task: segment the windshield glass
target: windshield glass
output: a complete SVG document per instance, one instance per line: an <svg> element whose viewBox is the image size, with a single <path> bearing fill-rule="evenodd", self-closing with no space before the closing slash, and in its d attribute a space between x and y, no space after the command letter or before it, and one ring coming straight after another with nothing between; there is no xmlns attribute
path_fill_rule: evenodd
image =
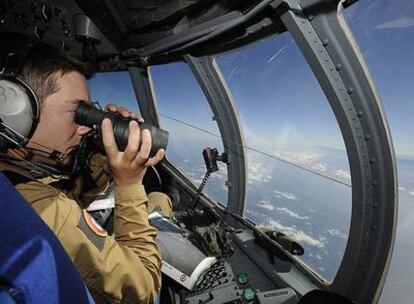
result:
<svg viewBox="0 0 414 304"><path fill-rule="evenodd" d="M97 101L103 109L108 104L113 104L126 107L128 110L134 112L138 115L140 115L140 111L135 94L130 78L129 73L125 71L118 72L112 72L98 73L88 80L89 88L92 101Z"/></svg>
<svg viewBox="0 0 414 304"><path fill-rule="evenodd" d="M156 97L161 126L169 131L169 145L166 153L167 159L177 167L196 187L200 186L207 170L202 152L205 147L215 148L222 154L224 150L217 124L213 119L213 114L207 100L190 69L186 63L181 62L150 67L153 82L154 92ZM227 197L228 189L226 185L227 177L227 168L224 163L218 162L219 171L212 173L203 192L223 205L227 205Z"/></svg>
<svg viewBox="0 0 414 304"><path fill-rule="evenodd" d="M371 72L383 102L389 122L395 150L397 162L399 191L399 209L396 240L388 276L381 296L380 303L412 303L414 296L414 255L414 243L412 238L414 218L414 146L413 142L414 126L414 106L413 97L414 69L414 2L410 0L393 1L389 0L378 0L374 1L359 1L344 11L344 16L352 31Z"/></svg>
<svg viewBox="0 0 414 304"><path fill-rule="evenodd" d="M349 165L343 139L334 115L326 98L302 54L288 32L278 36L231 53L221 55L216 58L233 96L244 131L248 168L248 178L245 216L261 226L273 229L292 236L305 248L305 255L298 257L329 281L333 279L340 265L348 238L352 204L351 179Z"/></svg>

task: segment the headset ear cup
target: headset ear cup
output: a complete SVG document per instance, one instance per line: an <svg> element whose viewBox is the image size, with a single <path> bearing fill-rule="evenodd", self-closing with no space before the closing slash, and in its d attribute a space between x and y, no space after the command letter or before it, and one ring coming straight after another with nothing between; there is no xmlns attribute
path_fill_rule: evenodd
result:
<svg viewBox="0 0 414 304"><path fill-rule="evenodd" d="M0 117L1 121L0 128L0 145L1 151L7 150L5 142L7 143L7 147L9 148L13 145L24 146L32 135L36 127L39 115L39 105L38 100L33 91L25 82L11 75L0 75Z"/></svg>

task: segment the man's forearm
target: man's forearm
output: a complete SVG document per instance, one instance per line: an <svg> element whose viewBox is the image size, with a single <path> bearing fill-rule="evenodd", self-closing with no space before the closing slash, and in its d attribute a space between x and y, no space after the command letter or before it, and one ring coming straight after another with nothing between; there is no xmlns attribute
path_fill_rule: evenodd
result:
<svg viewBox="0 0 414 304"><path fill-rule="evenodd" d="M128 247L134 251L145 267L148 272L142 276L151 281L147 283L154 286L154 294L158 293L161 282L161 260L158 246L155 242L155 238L157 234L157 230L150 226L148 221L147 204L148 199L142 184L131 184L133 185L115 186L115 204L114 227L114 236L119 245Z"/></svg>

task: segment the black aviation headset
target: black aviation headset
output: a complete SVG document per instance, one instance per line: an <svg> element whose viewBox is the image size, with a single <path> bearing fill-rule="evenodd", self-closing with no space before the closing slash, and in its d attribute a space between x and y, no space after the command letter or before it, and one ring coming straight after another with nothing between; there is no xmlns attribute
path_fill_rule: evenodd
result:
<svg viewBox="0 0 414 304"><path fill-rule="evenodd" d="M26 35L13 32L2 32L0 35L0 41L4 41L0 50L0 152L5 153L9 147L24 147L36 128L39 117L39 100L30 86L19 78L29 53L39 42L31 37ZM98 30L86 16L81 14L76 16L74 20L76 39L81 40L84 48L96 54L95 44L99 44L101 38ZM48 157L58 158L60 153L54 150ZM87 52L84 51L84 57L85 56Z"/></svg>
<svg viewBox="0 0 414 304"><path fill-rule="evenodd" d="M14 73L6 73L4 68L0 75L0 152L5 158L8 148L24 148L33 134L37 126L40 113L39 99L29 85L21 79ZM42 164L38 163L26 162L35 170L32 172L38 176L57 175L75 176L81 173L86 160L86 140L82 140L81 146L77 151L75 155L75 161L69 171L64 171ZM44 154L51 159L58 160L64 158L64 154L55 150L47 151L34 149Z"/></svg>
<svg viewBox="0 0 414 304"><path fill-rule="evenodd" d="M31 87L21 77L24 67L32 51L48 51L43 49L46 45L38 42L34 42L28 37L21 35L4 33L0 35L0 39L8 42L8 46L2 47L0 54L0 153L6 153L9 148L24 148L33 134L38 124L40 113L40 101ZM43 154L52 159L58 160L63 158L64 154L58 151L45 147L49 151L38 149L31 149Z"/></svg>
<svg viewBox="0 0 414 304"><path fill-rule="evenodd" d="M5 52L1 55L0 74L0 154L5 158L7 150L11 148L24 148L33 134L38 124L40 113L40 105L39 100L34 91L28 84L19 77L27 60L30 51L36 47L33 43L27 42L24 50L20 50L15 52ZM77 153L74 166L70 172L63 172L47 166L46 170L52 174L61 174L70 175L77 174L82 166L83 159L80 161L78 154L83 156L86 153ZM47 156L48 158L56 160L61 160L66 156L58 151L44 147L49 151L37 149L32 149ZM38 168L44 165L31 163ZM19 45L21 49L22 44L21 41Z"/></svg>

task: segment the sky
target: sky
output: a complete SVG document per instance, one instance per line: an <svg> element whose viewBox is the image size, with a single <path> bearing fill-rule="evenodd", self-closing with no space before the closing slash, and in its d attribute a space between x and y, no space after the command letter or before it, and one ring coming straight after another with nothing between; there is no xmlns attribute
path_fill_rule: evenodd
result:
<svg viewBox="0 0 414 304"><path fill-rule="evenodd" d="M278 37L269 39L239 51L219 56L217 61L227 82L243 123L245 135L254 145L261 144L265 149L291 148L297 145L321 145L343 149L343 142L336 121L325 97L300 51L289 34L286 33ZM386 0L367 1L361 0L345 11L345 16L349 23L375 81L386 111L393 137L397 155L414 158L414 142L412 138L414 127L414 105L412 93L414 50L414 2L407 0L398 1L400 9L391 4L396 1ZM152 67L156 98L158 99L160 112L196 125L218 135L218 130L211 118L211 113L201 90L189 69L183 62ZM127 73L119 74L110 73L94 77L90 82L93 98L105 103L112 102L125 104L133 110L139 112Z"/></svg>
<svg viewBox="0 0 414 304"><path fill-rule="evenodd" d="M316 79L289 33L267 39L240 50L217 56L216 60L229 87L241 121L246 145L265 152L283 156L304 165L315 166L314 170L323 170L323 163L313 162L307 151L320 147L344 151L345 147L334 115ZM414 137L414 0L360 0L343 13L349 24L375 82L387 116L398 161L400 208L396 244L393 259L381 302L386 304L400 294L400 303L408 303L414 297L412 273L414 269L414 259L411 254L414 249L412 240L414 211ZM212 113L202 92L190 70L183 62L151 67L155 93L161 117L161 126L170 131L171 140L167 156L181 168L196 184L202 179L204 162L201 156L202 149L209 144L222 150L221 141L215 136L189 127L163 116L167 115L203 129L213 134L220 134L212 117ZM90 82L92 98L103 103L112 102L125 105L138 112L133 91L127 73L108 73L95 76ZM249 171L249 178L267 177L260 172ZM254 155L248 162L250 170L256 170ZM349 168L336 171L349 179ZM191 168L198 168L197 177L192 173ZM343 163L347 163L346 154L341 154ZM193 151L200 151L193 160ZM221 184L226 179L220 177Z"/></svg>
<svg viewBox="0 0 414 304"><path fill-rule="evenodd" d="M345 12L345 16L356 39L376 83L378 90L383 101L393 136L397 155L414 157L414 143L413 139L414 127L414 96L413 92L414 68L414 2L410 0L387 0L365 1L361 0Z"/></svg>

